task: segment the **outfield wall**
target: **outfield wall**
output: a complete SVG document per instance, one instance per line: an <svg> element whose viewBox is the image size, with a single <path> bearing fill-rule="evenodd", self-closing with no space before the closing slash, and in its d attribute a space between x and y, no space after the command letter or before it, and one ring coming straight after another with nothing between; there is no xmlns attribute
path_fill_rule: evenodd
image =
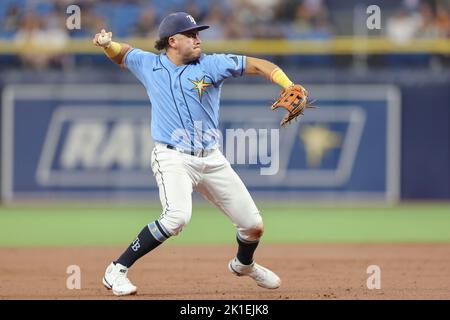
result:
<svg viewBox="0 0 450 320"><path fill-rule="evenodd" d="M303 119L279 131L279 123L283 113L271 111L267 103L279 92L276 87L269 85L227 85L222 92L221 127L223 152L253 193L268 194L277 197L291 197L307 199L361 199L395 201L399 199L400 167L399 159L400 141L400 96L395 87L371 85L333 86L308 86L320 99L320 108L308 110ZM150 169L150 156L153 143L149 137L150 116L148 99L140 86L99 84L90 86L78 85L22 85L5 87L3 96L2 135L2 198L6 201L26 199L59 199L67 197L123 198L132 193L146 198L157 189Z"/></svg>

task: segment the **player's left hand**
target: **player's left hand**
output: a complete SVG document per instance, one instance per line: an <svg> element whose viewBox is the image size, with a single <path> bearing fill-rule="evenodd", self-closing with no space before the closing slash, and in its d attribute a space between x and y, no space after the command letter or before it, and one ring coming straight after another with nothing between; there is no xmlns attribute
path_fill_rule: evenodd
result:
<svg viewBox="0 0 450 320"><path fill-rule="evenodd" d="M274 110L281 107L287 110L288 114L284 117L280 124L282 126L302 115L305 108L312 108L311 104L312 102L308 101L308 91L302 86L298 84L294 84L294 85L282 90L278 98L272 105L271 109Z"/></svg>

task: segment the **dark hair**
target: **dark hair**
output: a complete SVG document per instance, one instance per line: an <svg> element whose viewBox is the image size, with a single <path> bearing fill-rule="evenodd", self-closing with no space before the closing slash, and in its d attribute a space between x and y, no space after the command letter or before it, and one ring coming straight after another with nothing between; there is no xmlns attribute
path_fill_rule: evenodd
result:
<svg viewBox="0 0 450 320"><path fill-rule="evenodd" d="M154 47L159 51L164 50L162 49L167 49L169 45L168 41L169 37L166 37L155 41L155 43Z"/></svg>

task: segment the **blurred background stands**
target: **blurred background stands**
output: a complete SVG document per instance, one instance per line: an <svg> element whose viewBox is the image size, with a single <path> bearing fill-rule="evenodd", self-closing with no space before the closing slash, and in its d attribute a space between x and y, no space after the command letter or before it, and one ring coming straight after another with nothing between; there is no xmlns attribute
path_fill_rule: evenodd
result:
<svg viewBox="0 0 450 320"><path fill-rule="evenodd" d="M152 44L157 35L157 28L162 18L171 11L188 11L199 21L210 24L212 28L201 33L202 40L267 39L312 40L327 41L344 36L384 37L399 45L405 44L414 39L437 39L450 37L450 0L418 0L386 1L350 0L346 1L328 0L227 0L223 1L191 0L169 0L161 2L144 0L105 1L81 0L76 3L81 9L81 30L66 30L65 21L68 16L66 9L73 2L66 0L5 0L0 2L0 40L13 40L22 45L25 52L16 57L3 55L1 63L6 67L12 65L20 65L27 68L43 68L47 67L70 68L82 61L99 62L97 58L87 59L85 54L78 57L62 54L61 51L70 39L89 39L102 28L111 30L116 38L148 38ZM397 67L401 66L416 67L428 66L433 62L432 55L426 52L415 54L392 54L383 56L366 57L367 63L377 66ZM346 57L336 57L331 51L330 54L312 55L304 54L278 58L281 63L292 64L304 64L308 67L323 67L338 66L347 63ZM367 17L366 8L373 3L381 8L382 29L368 31L364 24ZM448 65L448 57L441 56L433 61ZM39 54L33 49L45 46L45 53Z"/></svg>

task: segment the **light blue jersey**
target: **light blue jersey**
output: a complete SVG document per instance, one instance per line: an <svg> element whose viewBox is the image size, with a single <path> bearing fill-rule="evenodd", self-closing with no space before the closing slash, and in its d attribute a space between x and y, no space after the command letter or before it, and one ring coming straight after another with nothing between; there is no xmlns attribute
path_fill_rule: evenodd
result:
<svg viewBox="0 0 450 320"><path fill-rule="evenodd" d="M140 81L145 87L152 106L151 129L152 138L156 141L172 145L187 150L210 149L221 141L218 130L219 110L221 88L226 78L242 76L244 72L246 61L246 56L227 54L215 54L209 55L203 54L198 60L185 65L177 66L171 62L165 53L158 55L138 49L132 49L125 57L125 65Z"/></svg>

